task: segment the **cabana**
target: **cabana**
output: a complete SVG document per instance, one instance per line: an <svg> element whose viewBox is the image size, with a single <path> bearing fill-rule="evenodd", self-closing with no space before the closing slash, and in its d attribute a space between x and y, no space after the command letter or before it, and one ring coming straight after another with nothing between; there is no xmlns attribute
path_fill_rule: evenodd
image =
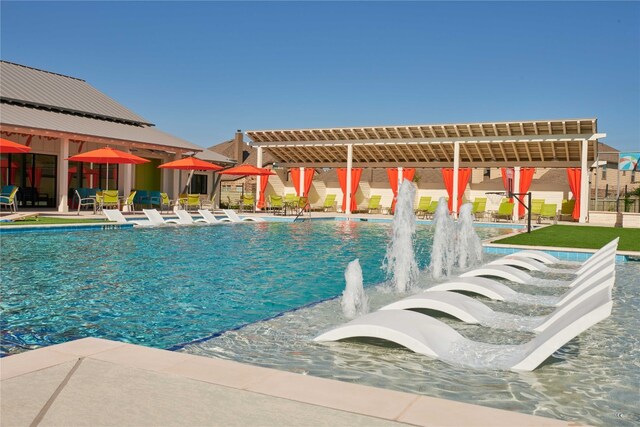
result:
<svg viewBox="0 0 640 427"><path fill-rule="evenodd" d="M578 221L584 223L588 217L589 167L597 157L598 139L607 136L597 131L597 118L584 119L570 119L425 125L279 130L258 130L246 132L257 152L258 166L261 166L263 153L268 152L280 166L295 168L346 168L345 212L351 215L352 181L352 170L359 168L398 168L398 176L403 176L403 168L445 168L445 183L450 176L451 200L461 200L461 170L468 168L515 168L513 188L520 188L520 168L567 168L571 177L571 188L577 201ZM304 188L304 173L299 174L299 188ZM452 203L452 212L458 213L458 203Z"/></svg>

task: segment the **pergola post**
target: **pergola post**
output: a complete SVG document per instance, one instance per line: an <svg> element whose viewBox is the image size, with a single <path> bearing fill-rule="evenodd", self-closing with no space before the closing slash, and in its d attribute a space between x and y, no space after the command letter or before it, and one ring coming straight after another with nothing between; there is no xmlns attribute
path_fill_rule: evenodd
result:
<svg viewBox="0 0 640 427"><path fill-rule="evenodd" d="M304 173L305 175L305 170L304 166L299 168L300 172L299 183L300 193L300 197L304 197L305 195L304 191L305 185L305 180Z"/></svg>
<svg viewBox="0 0 640 427"><path fill-rule="evenodd" d="M263 177L257 174L256 179L256 194L255 198L256 202L260 200L261 184ZM262 147L258 147L257 150L257 159L256 163L258 168L262 168L263 158L263 151ZM266 176L265 179L267 179Z"/></svg>
<svg viewBox="0 0 640 427"><path fill-rule="evenodd" d="M127 198L131 191L132 185L132 178L133 164L125 164L123 168L123 179L118 183L122 188L123 195ZM129 147L124 147L122 151L129 153L131 152Z"/></svg>
<svg viewBox="0 0 640 427"><path fill-rule="evenodd" d="M513 193L520 193L520 169L519 165L514 167L513 189ZM519 218L519 210L520 202L519 198L523 196L514 197L514 209L512 217L513 223L518 222Z"/></svg>
<svg viewBox="0 0 640 427"><path fill-rule="evenodd" d="M459 176L458 178L460 155L460 142L455 140L454 145L454 153L453 176L452 213L456 218L458 214L458 208L457 204L458 196L458 188Z"/></svg>
<svg viewBox="0 0 640 427"><path fill-rule="evenodd" d="M581 146L581 170L580 201L580 210L579 223L587 223L589 204L589 172L587 158L588 160L588 140L583 138Z"/></svg>
<svg viewBox="0 0 640 427"><path fill-rule="evenodd" d="M353 144L347 144L347 159L346 182L346 207L342 207L346 215L351 215L351 195L352 181L351 183L352 176L352 172L353 148Z"/></svg>
<svg viewBox="0 0 640 427"><path fill-rule="evenodd" d="M397 194L399 194L400 188L402 184L403 180L403 167L401 166L397 168L398 175L397 184Z"/></svg>
<svg viewBox="0 0 640 427"><path fill-rule="evenodd" d="M58 202L58 212L69 212L68 203L68 188L69 184L68 179L68 161L66 160L69 156L69 139L65 137L60 138L60 143L57 162L58 178L57 182Z"/></svg>

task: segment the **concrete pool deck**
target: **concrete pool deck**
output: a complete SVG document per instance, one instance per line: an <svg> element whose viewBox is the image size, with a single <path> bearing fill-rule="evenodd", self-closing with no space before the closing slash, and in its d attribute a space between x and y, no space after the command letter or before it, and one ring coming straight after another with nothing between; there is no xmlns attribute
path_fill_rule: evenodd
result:
<svg viewBox="0 0 640 427"><path fill-rule="evenodd" d="M105 425L156 426L160 425L289 426L381 426L404 425L433 426L578 426L583 424L540 417L464 403L269 369L226 360L209 358L94 338L87 338L0 358L1 425L5 426L52 425Z"/></svg>

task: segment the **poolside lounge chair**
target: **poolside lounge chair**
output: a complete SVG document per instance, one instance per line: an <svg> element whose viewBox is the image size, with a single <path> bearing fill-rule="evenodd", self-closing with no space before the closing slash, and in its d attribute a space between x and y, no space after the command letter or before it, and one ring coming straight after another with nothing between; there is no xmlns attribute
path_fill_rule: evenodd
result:
<svg viewBox="0 0 640 427"><path fill-rule="evenodd" d="M223 209L222 212L229 218L231 222L239 223L240 222L264 222L265 220L261 218L255 217L239 217L235 211L227 209Z"/></svg>
<svg viewBox="0 0 640 427"><path fill-rule="evenodd" d="M215 203L216 198L216 194L217 193L213 192L210 198L208 196L205 200L201 198L201 202L200 209L207 209L212 211L216 208Z"/></svg>
<svg viewBox="0 0 640 427"><path fill-rule="evenodd" d="M175 213L178 218L180 222L180 224L200 224L204 225L205 224L209 224L208 220L202 219L195 219L185 210L176 210Z"/></svg>
<svg viewBox="0 0 640 427"><path fill-rule="evenodd" d="M419 200L418 205L415 210L415 213L417 217L423 216L426 215L426 211L427 211L431 204L432 198L431 196L421 196Z"/></svg>
<svg viewBox="0 0 640 427"><path fill-rule="evenodd" d="M507 201L503 201L499 206L498 210L492 214L492 219L497 222L498 220L503 219L508 220L508 221L512 220L514 207L514 203Z"/></svg>
<svg viewBox="0 0 640 427"><path fill-rule="evenodd" d="M179 219L166 219L161 216L159 212L155 209L143 209L143 213L146 215L150 222L154 225L172 225L170 224L176 225L180 224L181 225L186 225L193 224Z"/></svg>
<svg viewBox="0 0 640 427"><path fill-rule="evenodd" d="M185 210L196 210L201 208L200 199L200 194L187 194L185 199L184 197L182 200L183 201L182 205Z"/></svg>
<svg viewBox="0 0 640 427"><path fill-rule="evenodd" d="M162 213L163 211L164 213L165 207L168 212L171 211L172 203L172 202L167 193L161 192L160 195L159 204L159 208Z"/></svg>
<svg viewBox="0 0 640 427"><path fill-rule="evenodd" d="M424 219L428 219L433 218L434 215L437 209L439 201L438 203L437 199L436 201L432 200L430 205L429 206L424 212L423 217Z"/></svg>
<svg viewBox="0 0 640 427"><path fill-rule="evenodd" d="M119 197L118 190L104 190L104 191L96 193L96 210L102 210L107 207L114 207L118 209L120 208L120 201Z"/></svg>
<svg viewBox="0 0 640 427"><path fill-rule="evenodd" d="M561 206L561 211L559 216L559 220L564 221L574 221L573 216L573 212L575 205L575 199L570 199L572 200L563 200Z"/></svg>
<svg viewBox="0 0 640 427"><path fill-rule="evenodd" d="M216 224L229 223L233 221L227 217L228 218L217 219L214 214L210 211L208 210L202 209L197 212L203 217L202 219L209 224Z"/></svg>
<svg viewBox="0 0 640 427"><path fill-rule="evenodd" d="M136 195L137 191L132 191L127 198L122 201L122 206L124 211L125 209L130 212L135 212L134 200Z"/></svg>
<svg viewBox="0 0 640 427"><path fill-rule="evenodd" d="M95 215L96 209L96 200L95 196L93 197L83 197L78 189L74 189L74 199L75 197L74 203L77 203L77 215L80 215L80 211L82 207L89 206L91 207Z"/></svg>
<svg viewBox="0 0 640 427"><path fill-rule="evenodd" d="M545 199L532 199L531 204L531 216L532 220L538 220L543 206L545 201ZM526 219L527 214L526 210L524 215Z"/></svg>
<svg viewBox="0 0 640 427"><path fill-rule="evenodd" d="M537 223L541 223L543 219L547 219L551 220L554 224L557 223L557 204L543 204L540 213L537 218Z"/></svg>
<svg viewBox="0 0 640 427"><path fill-rule="evenodd" d="M23 212L21 213L14 213L0 217L0 222L13 222L25 220L31 218L35 218L37 221L39 214L39 212Z"/></svg>
<svg viewBox="0 0 640 427"><path fill-rule="evenodd" d="M325 199L322 205L318 207L313 208L312 210L318 211L322 211L326 212L331 211L336 211L336 205L335 201L336 197L336 194L329 194L325 196Z"/></svg>
<svg viewBox="0 0 640 427"><path fill-rule="evenodd" d="M486 214L486 210L487 198L485 197L483 198L475 198L472 204L472 212L475 218L477 219L484 218Z"/></svg>
<svg viewBox="0 0 640 427"><path fill-rule="evenodd" d="M255 212L255 199L253 195L254 194L244 194L242 197L240 205L240 212L248 211L249 212Z"/></svg>
<svg viewBox="0 0 640 427"><path fill-rule="evenodd" d="M369 214L375 211L376 212L380 213L381 211L380 201L382 196L380 195L371 195L369 199L368 204L366 209Z"/></svg>
<svg viewBox="0 0 640 427"><path fill-rule="evenodd" d="M3 187L0 193L0 210L4 206L8 206L13 213L17 212L17 204L16 195L20 187L13 185L8 185Z"/></svg>
<svg viewBox="0 0 640 427"><path fill-rule="evenodd" d="M128 221L120 211L116 209L103 209L102 211L109 221L114 222L121 224L134 224L134 226L152 226L154 225L151 221L147 220L136 220Z"/></svg>
<svg viewBox="0 0 640 427"><path fill-rule="evenodd" d="M282 212L283 210L283 200L282 196L276 195L269 195L269 200L268 209L272 211L273 213L278 212Z"/></svg>
<svg viewBox="0 0 640 427"><path fill-rule="evenodd" d="M447 363L477 368L502 369L521 371L532 371L556 351L572 339L611 314L612 304L609 292L599 292L568 310L551 325L529 342L521 345L500 345L474 342L464 337L448 325L438 320L413 311L403 310L380 310L363 316L316 337L315 341L335 341L352 338L376 338L394 342L418 353L441 360ZM484 359L478 360L479 354ZM472 354L471 358L466 356Z"/></svg>

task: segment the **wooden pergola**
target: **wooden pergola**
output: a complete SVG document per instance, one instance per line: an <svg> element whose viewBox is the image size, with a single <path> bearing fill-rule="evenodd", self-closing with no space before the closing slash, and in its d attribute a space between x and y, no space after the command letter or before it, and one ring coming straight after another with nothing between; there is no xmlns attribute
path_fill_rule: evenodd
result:
<svg viewBox="0 0 640 427"><path fill-rule="evenodd" d="M457 199L458 168L515 167L563 168L578 167L582 169L580 222L586 222L588 211L588 165L597 158L598 139L607 136L597 131L597 118L526 121L422 125L280 130L258 130L245 132L258 151L258 166L262 166L262 154L265 149L278 161L278 165L289 167L346 167L348 178L352 167L386 168L391 167L454 168L453 200ZM349 200L351 184L347 179L347 196Z"/></svg>

